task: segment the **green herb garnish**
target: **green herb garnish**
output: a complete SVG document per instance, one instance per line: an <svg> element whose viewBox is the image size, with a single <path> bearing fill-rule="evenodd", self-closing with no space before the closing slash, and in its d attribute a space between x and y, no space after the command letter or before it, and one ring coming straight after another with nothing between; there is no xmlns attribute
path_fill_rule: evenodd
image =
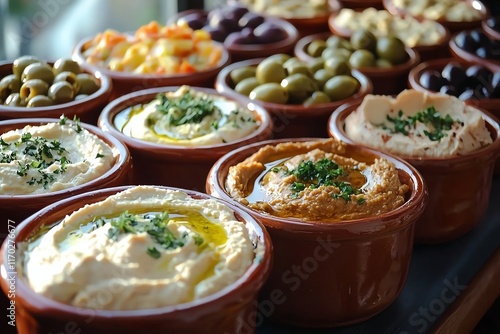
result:
<svg viewBox="0 0 500 334"><path fill-rule="evenodd" d="M83 130L81 126L80 119L74 115L73 120L71 125L75 130L78 134L79 133ZM60 119L59 122L60 125L66 125L68 120L70 120L63 114L62 114L59 119Z"/></svg>
<svg viewBox="0 0 500 334"><path fill-rule="evenodd" d="M147 250L147 254L156 259L158 259L161 255L161 253L155 248L157 247L149 247Z"/></svg>
<svg viewBox="0 0 500 334"><path fill-rule="evenodd" d="M105 157L105 155L98 153L96 154L96 158L101 158Z"/></svg>

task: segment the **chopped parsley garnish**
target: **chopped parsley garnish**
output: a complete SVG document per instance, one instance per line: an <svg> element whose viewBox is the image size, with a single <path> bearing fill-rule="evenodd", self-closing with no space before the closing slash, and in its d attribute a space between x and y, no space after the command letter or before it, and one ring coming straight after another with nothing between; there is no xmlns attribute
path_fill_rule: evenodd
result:
<svg viewBox="0 0 500 334"><path fill-rule="evenodd" d="M409 135L409 130L415 128L417 121L433 128L431 131L425 130L422 132L432 141L437 141L446 136L445 130L450 130L455 121L448 115L441 117L440 113L435 110L434 106L429 106L428 108L418 113L413 116L407 117L403 114L402 110L399 111L396 117L391 117L387 115L387 120L394 125L393 130L384 125L381 127L394 133L400 133L407 136Z"/></svg>
<svg viewBox="0 0 500 334"><path fill-rule="evenodd" d="M75 130L79 134L82 130L80 119L74 115L71 125ZM62 114L59 119L60 119L59 122L60 125L66 125L68 120L70 120L63 114Z"/></svg>
<svg viewBox="0 0 500 334"><path fill-rule="evenodd" d="M96 154L96 158L101 158L105 157L105 155L98 153Z"/></svg>
<svg viewBox="0 0 500 334"><path fill-rule="evenodd" d="M155 248L157 247L149 247L147 250L148 255L149 255L154 258L157 259L160 257L161 257L161 253Z"/></svg>

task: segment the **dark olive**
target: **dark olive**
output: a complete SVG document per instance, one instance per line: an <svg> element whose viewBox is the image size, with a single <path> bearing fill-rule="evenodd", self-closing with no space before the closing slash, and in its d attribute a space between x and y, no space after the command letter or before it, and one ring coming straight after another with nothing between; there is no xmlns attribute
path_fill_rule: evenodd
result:
<svg viewBox="0 0 500 334"><path fill-rule="evenodd" d="M80 74L82 71L79 64L76 61L69 59L62 58L57 60L56 61L53 66L53 72L55 76L62 72L66 71L71 72L75 74Z"/></svg>
<svg viewBox="0 0 500 334"><path fill-rule="evenodd" d="M28 108L33 107L39 107L50 106L54 104L54 103L49 97L42 95L39 95L35 96L29 100L27 106Z"/></svg>
<svg viewBox="0 0 500 334"><path fill-rule="evenodd" d="M18 93L21 85L21 81L16 76L12 74L13 75L8 75L3 78L0 81L0 99L4 101L8 98L7 97L13 93Z"/></svg>
<svg viewBox="0 0 500 334"><path fill-rule="evenodd" d="M27 103L25 99L22 99L19 95L19 93L12 93L12 94L8 96L5 102L5 105L16 107L25 107Z"/></svg>
<svg viewBox="0 0 500 334"><path fill-rule="evenodd" d="M447 81L442 77L440 72L436 71L429 71L431 70L423 72L420 78L420 83L423 87L427 89L435 92L439 91L442 86L445 85Z"/></svg>
<svg viewBox="0 0 500 334"><path fill-rule="evenodd" d="M44 63L34 63L27 66L24 70L21 76L21 82L25 82L32 79L40 79L46 82L50 85L54 79L54 75L51 68L48 64Z"/></svg>
<svg viewBox="0 0 500 334"><path fill-rule="evenodd" d="M456 62L450 62L445 66L441 72L442 77L455 87L458 91L462 91L466 85L467 79L466 71L461 65L460 63Z"/></svg>
<svg viewBox="0 0 500 334"><path fill-rule="evenodd" d="M97 91L100 87L100 84L98 80L94 76L87 73L82 73L77 75L77 79L80 84L80 90L75 93L79 94L83 94L90 95Z"/></svg>
<svg viewBox="0 0 500 334"><path fill-rule="evenodd" d="M65 81L60 81L62 82L57 82L50 86L48 93L49 98L51 98L56 104L65 103L72 101L73 101L75 94L74 90L72 85Z"/></svg>
<svg viewBox="0 0 500 334"><path fill-rule="evenodd" d="M65 81L69 83L73 86L73 90L78 93L80 89L80 82L79 82L75 73L68 71L63 71L56 75L54 79L54 82Z"/></svg>
<svg viewBox="0 0 500 334"><path fill-rule="evenodd" d="M28 102L34 97L40 95L47 95L49 87L49 86L45 81L38 79L32 79L27 81L21 86L19 94L22 99L26 99Z"/></svg>
<svg viewBox="0 0 500 334"><path fill-rule="evenodd" d="M33 56L27 55L26 56L22 56L14 60L12 67L12 72L20 81L23 72L26 67L31 64L41 62L40 60Z"/></svg>

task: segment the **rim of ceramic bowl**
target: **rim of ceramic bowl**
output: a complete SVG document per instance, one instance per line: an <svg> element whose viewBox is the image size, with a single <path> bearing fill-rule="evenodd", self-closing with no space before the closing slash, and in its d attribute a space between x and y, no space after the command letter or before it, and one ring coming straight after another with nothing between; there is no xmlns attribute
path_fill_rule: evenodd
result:
<svg viewBox="0 0 500 334"><path fill-rule="evenodd" d="M235 141L226 143L195 146L187 146L166 144L150 142L129 136L118 130L114 124L115 116L127 108L143 103L150 103L158 93L173 92L177 90L181 86L164 86L133 92L122 96L114 100L105 106L98 119L98 126L103 130L111 134L123 142L128 146L146 153L150 149L159 150L166 155L178 157L182 154L191 154L188 152L204 153L199 156L199 160L214 159L218 158L214 149L223 149L227 151L255 141L268 138L271 136L273 124L271 117L267 111L262 107L244 99L240 99L218 92L214 88L197 87L191 86L192 89L209 94L217 95L235 102L242 108L247 108L255 113L260 119L261 123L257 129L250 134Z"/></svg>
<svg viewBox="0 0 500 334"><path fill-rule="evenodd" d="M162 315L175 317L178 313L203 308L208 308L210 304L222 299L234 292L249 289L257 289L254 284L258 279L262 279L261 285L269 273L272 260L272 245L269 235L261 223L246 212L233 205L233 204L203 193L179 188L163 186L153 186L159 188L177 190L184 192L196 199L212 198L228 206L239 220L244 222L264 247L263 260L259 262L255 261L246 269L245 273L234 282L216 293L186 303L149 309L131 310L98 310L78 307L56 301L33 291L23 279L17 279L17 291L16 298L22 298L28 310L37 312L49 311L54 314L59 313L54 317L70 319L77 317L88 319L89 315L104 321L116 321L111 319L119 319L143 317ZM79 207L84 200L89 199L88 203L95 203L111 195L135 186L124 186L101 189L80 194L63 199L48 206L29 217L19 224L16 228L14 243L18 244L28 239L39 227L50 225L42 222L44 216L49 216L57 221L63 219L67 213L67 209L73 209ZM0 250L0 266L4 271L8 255L6 242ZM2 290L6 281L7 277L1 277ZM34 224L34 228L29 227ZM28 233L23 231L28 229ZM50 224L54 224L53 220Z"/></svg>
<svg viewBox="0 0 500 334"><path fill-rule="evenodd" d="M235 98L241 98L247 100L251 103L262 106L265 109L271 113L276 112L282 112L304 117L309 117L313 118L322 115L330 114L335 108L349 100L359 99L372 92L373 89L371 80L364 74L357 70L353 70L351 71L354 78L360 83L360 87L357 93L352 96L342 100L305 107L301 104L281 104L266 102L255 100L250 100L248 97L236 92L231 86L229 82L230 78L230 72L235 69L246 66L256 66L263 60L267 58L256 58L233 63L222 69L217 76L215 83L216 90L229 96Z"/></svg>
<svg viewBox="0 0 500 334"><path fill-rule="evenodd" d="M113 86L111 78L97 69L86 69L82 67L82 71L92 75L100 81L100 86L97 91L83 98L65 103L48 106L26 108L28 107L6 106L0 104L0 115L7 115L9 114L13 117L25 116L33 117L37 117L36 113L41 113L45 111L51 111L55 112L59 110L62 112L67 109L69 109L94 100L100 100L107 101L107 100L111 94ZM0 63L0 70L8 66L12 67L13 61L5 61ZM53 62L46 62L52 66ZM10 71L11 75L12 71Z"/></svg>
<svg viewBox="0 0 500 334"><path fill-rule="evenodd" d="M223 44L212 40L213 44L222 49L222 54L221 58L215 66L196 72L184 74L144 74L128 72L114 71L101 66L89 64L83 55L82 51L92 42L93 36L82 39L74 46L72 58L79 63L81 67L90 71L98 71L108 76L114 80L137 80L150 79L154 80L165 79L179 80L185 78L189 78L195 76L210 75L218 71L226 65L230 63L230 56L228 51Z"/></svg>
<svg viewBox="0 0 500 334"><path fill-rule="evenodd" d="M489 26L487 21L491 18L494 18L492 17L486 17L481 23L481 27L485 33L487 35L491 38L493 39L500 40L500 31L497 31L492 28ZM500 19L500 16L497 16L498 19Z"/></svg>
<svg viewBox="0 0 500 334"><path fill-rule="evenodd" d="M500 126L499 122L493 115L481 108L474 106L470 106L482 112L483 117L492 136L493 141L491 144L469 153L465 155L441 158L429 157L417 157L398 155L399 158L404 160L413 166L420 168L424 168L432 166L436 166L448 170L452 168L460 169L483 160L488 159L494 160L496 156L500 156ZM328 122L328 131L330 136L349 143L357 144L348 137L344 129L344 122L346 117L355 110L361 104L361 100L356 102L343 105L333 112Z"/></svg>
<svg viewBox="0 0 500 334"><path fill-rule="evenodd" d="M405 228L416 221L416 219L424 210L428 194L426 184L419 172L407 162L395 156L362 146L345 143L349 146L358 148L372 157L382 157L395 164L398 172L404 175L410 185L411 193L402 205L389 212L370 217L340 221L329 222L319 221L308 221L293 217L284 218L268 214L249 208L233 199L226 190L225 183L229 168L242 161L256 152L263 146L289 142L298 142L322 140L326 138L285 138L264 141L234 150L221 157L213 166L207 177L207 193L210 193L234 204L250 213L258 220L272 221L269 227L275 230L282 230L293 233L336 233L343 234L341 239L347 240L368 235L388 233ZM242 153L241 158L235 158ZM405 216L402 220L397 218ZM407 217L414 217L414 220Z"/></svg>
<svg viewBox="0 0 500 334"><path fill-rule="evenodd" d="M455 33L450 39L448 43L449 49L452 55L457 58L460 59L471 62L491 64L490 65L494 66L496 71L500 71L500 60L486 59L481 58L478 56L460 48L457 44L456 41L457 36L468 33L468 31L460 31L462 32Z"/></svg>
<svg viewBox="0 0 500 334"><path fill-rule="evenodd" d="M119 140L110 134L103 131L96 126L85 123L80 123L81 127L96 135L107 143L117 154L114 164L108 171L94 179L83 184L60 190L48 193L19 195L6 195L0 194L0 201L3 206L11 202L14 203L19 201L32 202L42 198L47 199L53 198L55 199L89 190L97 186L102 183L108 183L114 180L118 175L121 170L130 164L130 154L128 148ZM8 127L9 130L20 129L27 125L31 125L36 126L51 123L59 123L60 119L52 118L24 118L10 120L0 121L0 128ZM72 122L70 119L68 122Z"/></svg>
<svg viewBox="0 0 500 334"><path fill-rule="evenodd" d="M357 68L358 71L368 76L380 76L387 77L390 72L399 74L408 71L420 62L420 57L418 53L415 49L405 46L405 50L409 58L405 63L394 65L388 68L366 67ZM306 62L311 61L315 58L307 54L306 49L311 42L318 39L325 40L329 37L334 36L330 31L325 33L315 34L306 36L300 39L295 46L294 51L295 56L299 59Z"/></svg>

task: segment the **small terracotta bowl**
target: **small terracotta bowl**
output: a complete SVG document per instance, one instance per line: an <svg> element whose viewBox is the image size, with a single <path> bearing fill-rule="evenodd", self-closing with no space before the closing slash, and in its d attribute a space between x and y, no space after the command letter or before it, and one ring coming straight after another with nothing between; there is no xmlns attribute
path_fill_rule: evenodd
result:
<svg viewBox="0 0 500 334"><path fill-rule="evenodd" d="M468 30L480 27L483 19L489 16L489 11L485 5L481 2L477 0L465 0L466 4L472 9L470 10L476 9L482 16L478 19L470 21L450 21L443 18L436 20L438 22L448 29L452 33L464 30ZM383 4L385 9L389 12L394 15L398 15L403 17L407 16L412 16L406 9L402 7L398 7L394 4L393 0L383 0ZM418 16L413 16L419 19L424 19L423 15Z"/></svg>
<svg viewBox="0 0 500 334"><path fill-rule="evenodd" d="M110 70L102 67L91 65L86 62L82 52L91 44L92 38L86 38L79 42L73 50L73 59L79 63L81 67L87 71L98 71L110 77L113 82L112 96L108 99L108 102L118 97L134 91L142 90L150 88L165 86L176 86L185 85L213 87L214 80L218 72L225 66L230 63L230 57L228 51L219 42L212 42L222 48L222 56L216 66L206 70L187 74L167 75L137 74Z"/></svg>
<svg viewBox="0 0 500 334"><path fill-rule="evenodd" d="M492 66L496 71L500 71L500 60L488 59L482 58L463 49L458 46L456 42L456 39L459 34L466 34L468 31L462 31L452 36L449 42L449 49L452 56L458 59L470 62L485 64Z"/></svg>
<svg viewBox="0 0 500 334"><path fill-rule="evenodd" d="M55 301L34 292L23 278L18 276L16 282L16 325L19 333L39 334L52 332L56 333L79 330L83 333L117 334L126 333L165 333L165 331L181 334L199 333L201 327L205 333L241 333L242 328L253 333L255 325L254 318L257 294L268 275L272 258L272 247L269 236L263 227L246 212L230 204L225 204L235 211L237 219L245 223L257 242L263 245L264 251L263 260L259 263L254 262L237 281L220 291L195 301L183 304L153 309L118 311L80 308ZM24 221L16 230L14 241L17 244L30 238L41 228L51 225L61 220L68 214L86 205L103 200L109 196L126 189L128 187L116 187L97 190L67 198L50 205ZM2 272L12 272L8 265L9 243L4 243L1 252ZM0 284L4 292L9 290L8 277L2 276ZM196 199L204 199L210 197L204 194L187 191L190 196Z"/></svg>
<svg viewBox="0 0 500 334"><path fill-rule="evenodd" d="M34 108L5 106L0 104L0 120L4 120L20 118L58 118L63 114L72 120L75 115L83 122L91 124L96 124L99 114L110 98L113 86L110 77L97 70L92 70L84 69L84 72L94 75L100 82L100 86L99 90L85 98L66 103L43 107L32 107ZM12 61L8 62L0 62L0 79L8 75L12 74ZM50 61L49 65L54 65Z"/></svg>
<svg viewBox="0 0 500 334"><path fill-rule="evenodd" d="M418 64L420 59L418 53L411 48L406 47L406 51L408 55L408 62L388 68L366 67L356 69L371 80L373 87L373 94L379 94L390 95L398 93L406 88L408 74L412 68ZM307 53L307 48L312 41L317 40L325 40L332 34L328 32L329 33L316 34L307 36L300 39L295 46L294 53L296 57L306 62L313 60L314 58Z"/></svg>
<svg viewBox="0 0 500 334"><path fill-rule="evenodd" d="M489 199L495 160L500 154L500 127L496 120L486 111L483 116L493 139L492 144L467 155L443 159L435 158L405 157L401 156L421 173L426 182L429 192L429 199L425 212L415 225L415 242L420 243L441 243L455 239L467 233L480 223L486 212ZM341 106L332 115L329 121L329 129L330 136L346 142L353 143L347 136L344 130L344 121L349 114L357 109L360 104L359 102Z"/></svg>
<svg viewBox="0 0 500 334"><path fill-rule="evenodd" d="M176 90L180 87L173 87L161 87L138 91L123 96L111 102L103 109L98 122L99 127L125 143L130 151L134 162L133 178L136 184L163 185L203 191L206 177L213 164L219 157L236 148L270 138L272 134L272 122L268 112L258 105L250 104L246 100L221 94L210 88L193 87L193 89L210 94L220 95L236 102L241 106L252 110L261 124L254 133L230 143L190 147L175 145L160 144L137 139L124 134L115 126L115 118L122 111L130 107L151 102L157 94Z"/></svg>
<svg viewBox="0 0 500 334"><path fill-rule="evenodd" d="M441 24L437 22L437 28L442 36L441 40L437 43L433 45L426 45L416 46L412 48L417 52L419 56L421 61L425 61L431 59L448 56L448 47L447 45L450 38L450 34L447 28L446 28ZM339 26L335 21L338 13L332 13L329 18L328 23L330 31L335 35L349 39L352 34L352 30ZM363 9L359 9L356 11L363 11Z"/></svg>
<svg viewBox="0 0 500 334"><path fill-rule="evenodd" d="M493 19L493 17L489 17L491 18L486 18L481 22L481 26L486 35L488 35L491 39L500 40L500 31L493 29L488 22L489 19ZM498 16L494 19L499 20L500 18L500 16Z"/></svg>
<svg viewBox="0 0 500 334"><path fill-rule="evenodd" d="M129 152L126 146L116 138L105 132L95 126L81 123L81 126L97 136L108 144L116 154L115 164L109 171L93 180L84 184L62 190L44 194L18 195L0 195L0 216L5 218L5 222L2 226L0 235L5 237L7 229L6 223L8 218L18 223L37 211L55 202L81 193L106 187L110 187L129 184L129 174L132 166ZM32 118L28 119L19 119L3 121L0 122L0 132L2 134L11 130L20 129L27 125L42 125L53 122L59 122L59 119L37 118Z"/></svg>
<svg viewBox="0 0 500 334"><path fill-rule="evenodd" d="M234 44L230 43L226 40L224 43L224 47L226 48L230 55L232 62L255 58L264 57L279 53L291 53L295 44L299 38L299 34L294 25L283 19L276 17L266 17L266 22L272 23L284 29L287 33L287 37L281 41L265 44ZM174 23L178 21L187 15L196 14L207 16L208 12L204 10L192 9L194 10L187 10L179 13L170 19L169 22Z"/></svg>
<svg viewBox="0 0 500 334"><path fill-rule="evenodd" d="M392 211L378 216L354 220L331 222L306 221L294 218L282 218L250 209L232 199L225 187L229 168L241 162L264 146L290 141L289 138L258 143L230 152L219 160L213 167L207 180L207 193L234 203L248 211L265 226L271 237L274 249L274 262L270 276L261 293L262 304L273 302L274 310L270 316L271 320L288 325L307 327L328 327L354 324L369 318L380 312L391 304L399 294L405 282L412 252L414 224L424 209L427 193L423 180L416 170L404 161L362 146L348 145L347 154L368 162L377 157L385 157L396 165L401 181L410 187L405 204ZM292 141L310 141L314 138L299 138Z"/></svg>
<svg viewBox="0 0 500 334"><path fill-rule="evenodd" d="M358 71L353 70L352 75L360 82L360 89L356 94L349 98L339 101L314 105L308 107L298 104L279 104L259 101L257 100L250 100L245 96L236 92L230 76L231 71L237 68L248 66L257 66L264 58L258 58L234 63L226 67L218 74L215 85L217 90L234 98L242 98L246 99L254 104L261 106L271 114L274 123L273 132L274 138L321 137L327 137L326 126L328 118L333 110L347 101L359 99L372 92L372 83L366 76Z"/></svg>
<svg viewBox="0 0 500 334"><path fill-rule="evenodd" d="M384 9L383 5L382 0L339 0L339 1L343 8L360 9L364 9L369 7L373 7L379 9Z"/></svg>

